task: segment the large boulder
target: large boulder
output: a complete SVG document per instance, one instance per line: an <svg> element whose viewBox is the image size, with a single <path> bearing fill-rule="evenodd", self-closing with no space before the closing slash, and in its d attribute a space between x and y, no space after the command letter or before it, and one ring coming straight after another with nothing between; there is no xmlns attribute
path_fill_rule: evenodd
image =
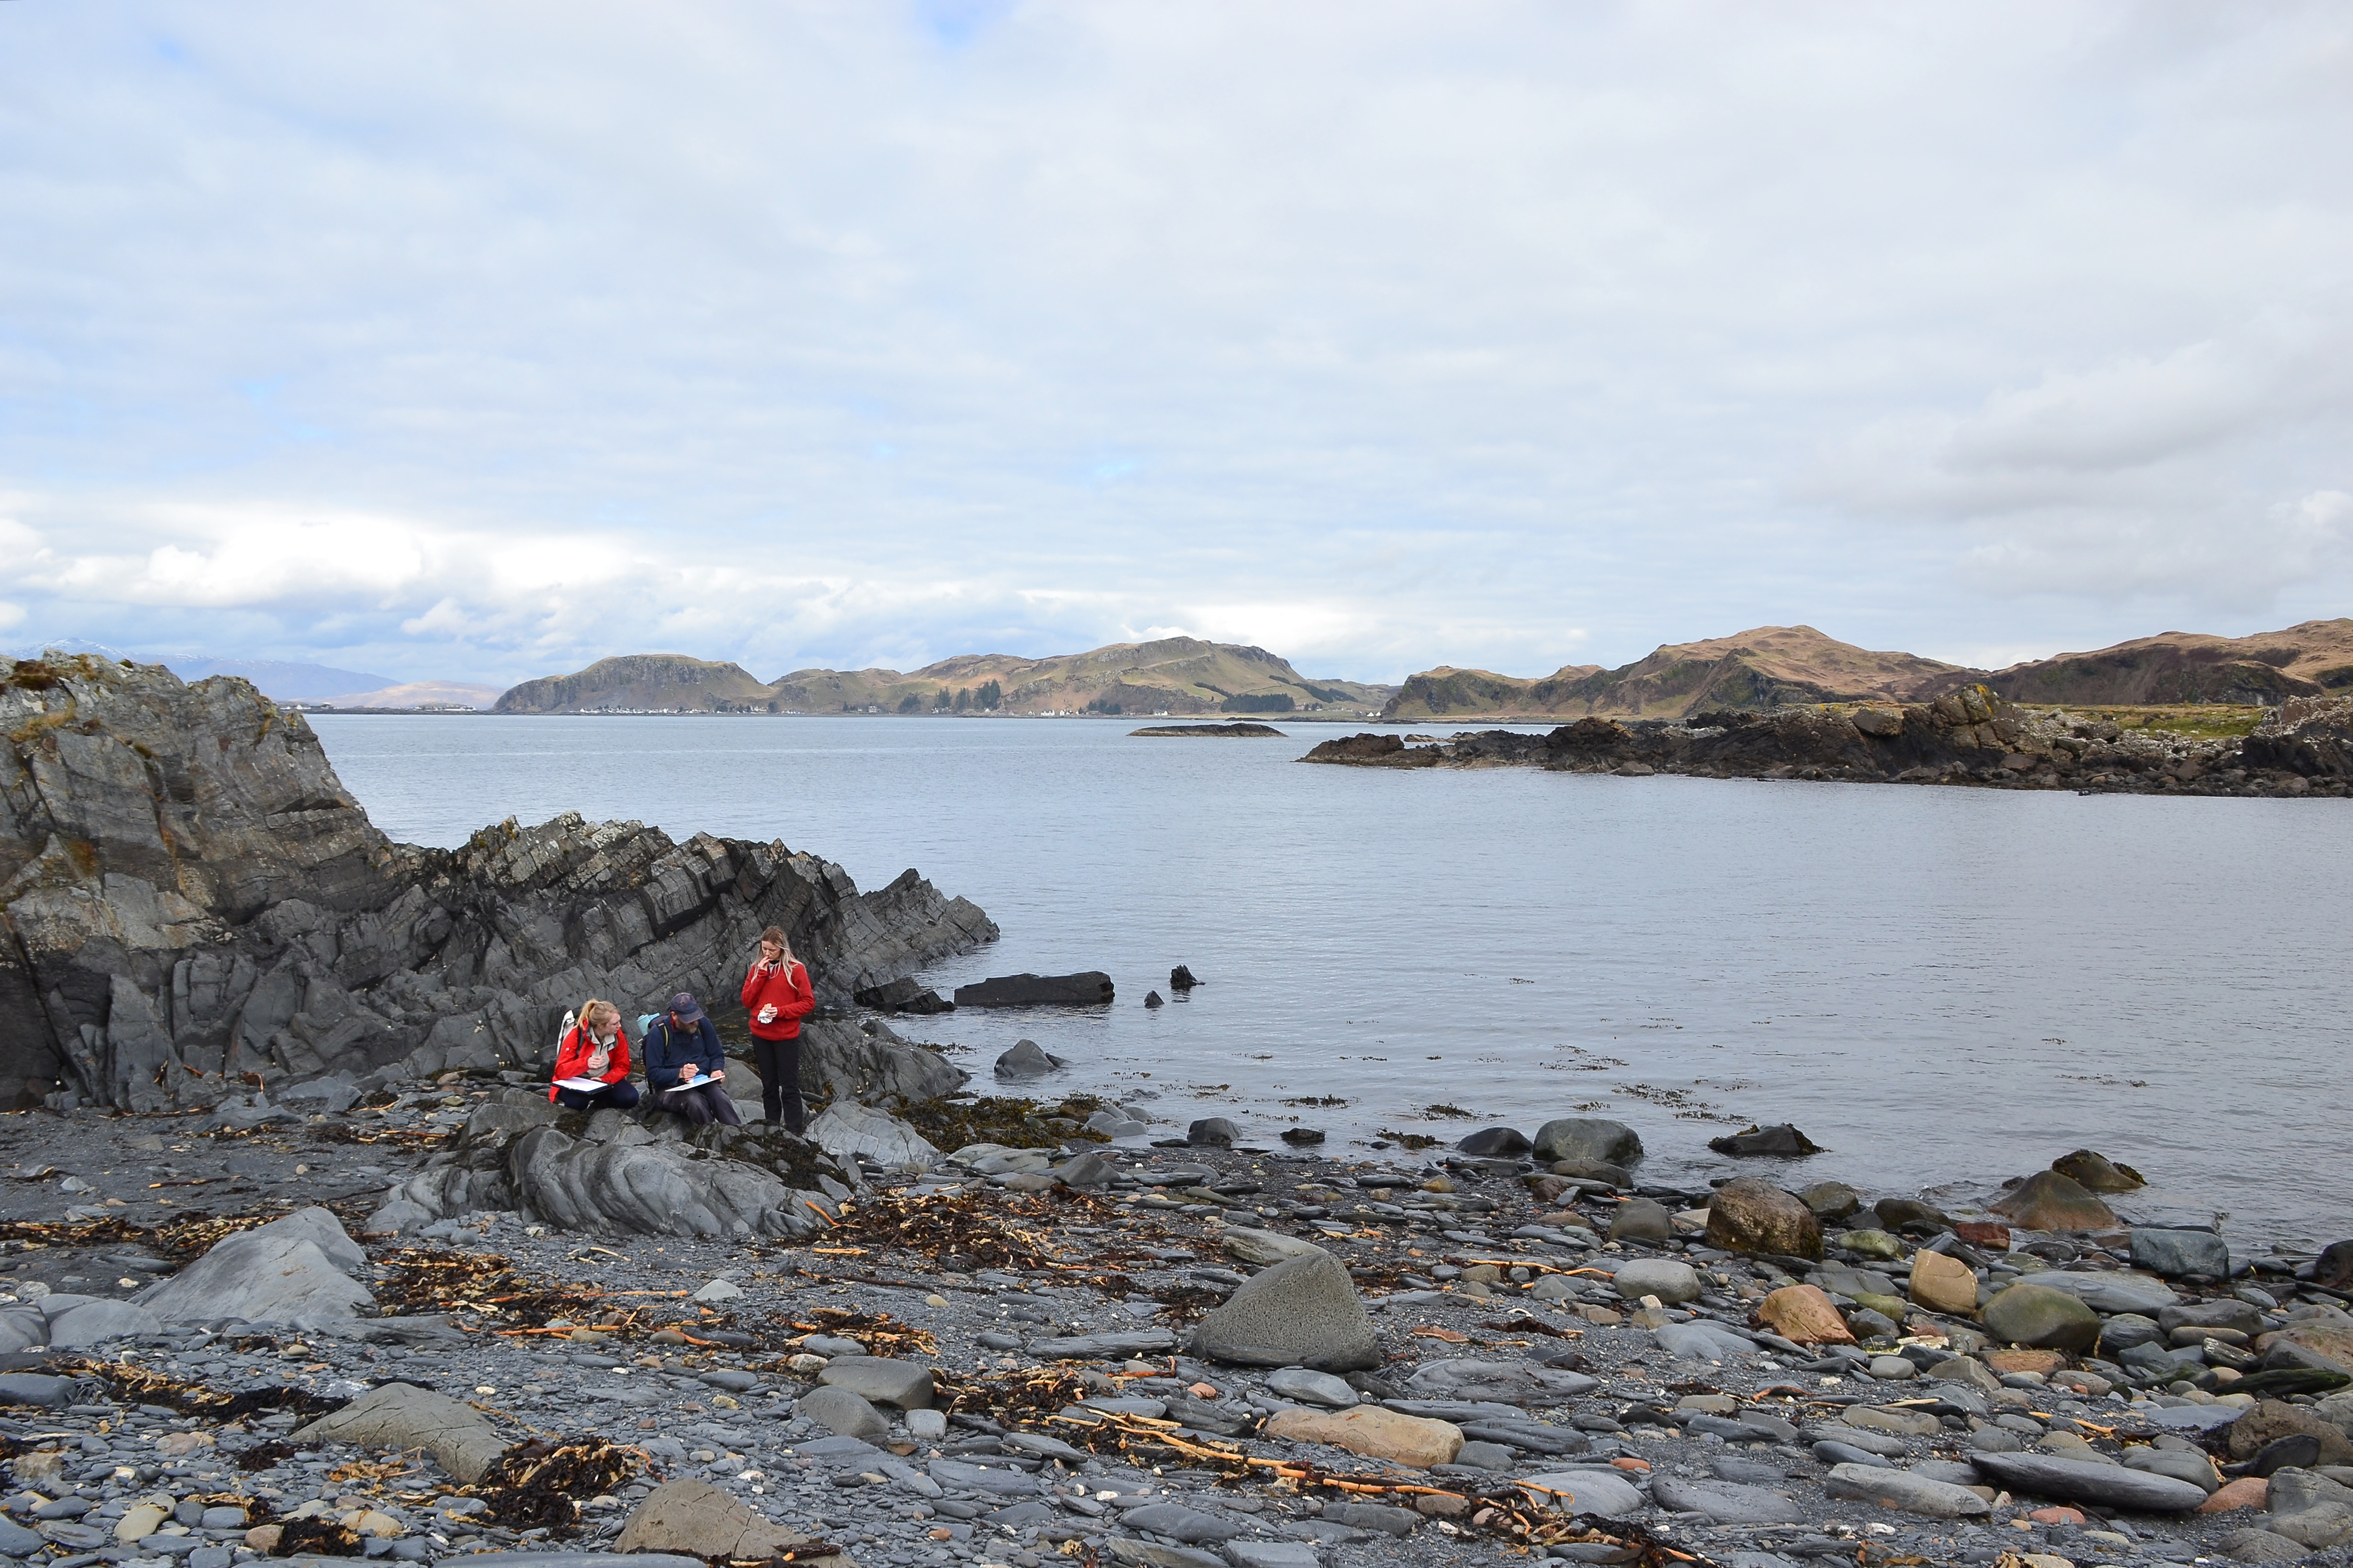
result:
<svg viewBox="0 0 2353 1568"><path fill-rule="evenodd" d="M1688 1263L1670 1258L1630 1258L1620 1264L1611 1279L1612 1288L1623 1300L1637 1301L1649 1295L1663 1304L1672 1306L1696 1300L1703 1290L1696 1273Z"/></svg>
<svg viewBox="0 0 2353 1568"><path fill-rule="evenodd" d="M1715 1190L1710 1205L1705 1237L1710 1245L1732 1251L1812 1258L1823 1256L1821 1223L1803 1200L1759 1178L1741 1176Z"/></svg>
<svg viewBox="0 0 2353 1568"><path fill-rule="evenodd" d="M1856 1342L1854 1335L1825 1292L1812 1284L1799 1284L1780 1288L1768 1294L1757 1309L1759 1322L1782 1337L1801 1344Z"/></svg>
<svg viewBox="0 0 2353 1568"><path fill-rule="evenodd" d="M1297 1365L1335 1373L1378 1367L1382 1358L1370 1320L1345 1269L1330 1255L1320 1250L1275 1263L1250 1279L1223 1304L1202 1317L1190 1342L1194 1353L1230 1363L1277 1367Z"/></svg>
<svg viewBox="0 0 2353 1568"><path fill-rule="evenodd" d="M2203 1230L2137 1227L2130 1232L2133 1265L2168 1279L2195 1275L2224 1279L2231 1274L2229 1247L2220 1235Z"/></svg>
<svg viewBox="0 0 2353 1568"><path fill-rule="evenodd" d="M1914 1302L1936 1313L1964 1316L1975 1313L1978 1303L1979 1287L1975 1273L1958 1259L1925 1248L1915 1254L1909 1281L1909 1292Z"/></svg>
<svg viewBox="0 0 2353 1568"><path fill-rule="evenodd" d="M1620 1122L1601 1118L1570 1117L1546 1121L1533 1139L1533 1152L1540 1162L1574 1161L1630 1166L1643 1159L1644 1149L1635 1131Z"/></svg>
<svg viewBox="0 0 2353 1568"><path fill-rule="evenodd" d="M1988 1206L1993 1212L2004 1215L2023 1228L2052 1232L2072 1232L2113 1229L2118 1224L2117 1217L2107 1205L2070 1177L2052 1170L2033 1173Z"/></svg>
<svg viewBox="0 0 2353 1568"><path fill-rule="evenodd" d="M365 1263L365 1255L328 1211L314 1206L224 1238L176 1275L141 1290L132 1300L162 1321L206 1322L226 1320L287 1322L353 1317L361 1307L374 1305L373 1292L344 1272Z"/></svg>
<svg viewBox="0 0 2353 1568"><path fill-rule="evenodd" d="M333 1442L404 1451L422 1448L463 1485L478 1482L507 1447L486 1415L470 1405L410 1384L390 1384L369 1391L338 1410L295 1431L295 1440L314 1445Z"/></svg>
<svg viewBox="0 0 2353 1568"><path fill-rule="evenodd" d="M2100 1331L2100 1318L2075 1295L2030 1283L2017 1283L1998 1293L1984 1304L1981 1316L1986 1331L1996 1342L2079 1354L2091 1349Z"/></svg>
<svg viewBox="0 0 2353 1568"><path fill-rule="evenodd" d="M1114 1001L1114 985L1104 972L1092 971L1062 975L1041 975L1027 973L1008 976L997 976L955 989L953 1001L957 1007L996 1008L1043 1005L1105 1005Z"/></svg>

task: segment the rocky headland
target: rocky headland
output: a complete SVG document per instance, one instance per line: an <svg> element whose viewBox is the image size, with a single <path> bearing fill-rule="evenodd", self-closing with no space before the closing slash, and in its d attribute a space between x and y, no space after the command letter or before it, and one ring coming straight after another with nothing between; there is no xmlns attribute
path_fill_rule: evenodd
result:
<svg viewBox="0 0 2353 1568"><path fill-rule="evenodd" d="M1970 685L1925 702L1698 713L1686 721L1625 721L1587 717L1538 736L1501 730L1463 733L1419 746L1392 733L1362 733L1321 743L1303 762L1387 768L1531 766L1566 772L1948 784L2106 793L2344 797L2353 786L2353 698L2289 698L2244 737L2201 738L2160 729L2127 729L2110 720L2024 710L1980 685Z"/></svg>
<svg viewBox="0 0 2353 1568"><path fill-rule="evenodd" d="M69 1085L0 1119L0 1452L16 1489L0 1501L0 1555L51 1568L226 1568L264 1557L573 1567L627 1552L644 1568L790 1563L1260 1568L1524 1561L1795 1568L1799 1563L2067 1565L2345 1560L2353 1525L2353 1242L2320 1249L2223 1235L2213 1214L2142 1203L2139 1173L2082 1149L1959 1201L1804 1180L1814 1142L1788 1126L1720 1138L1716 1176L1648 1180L1640 1129L1581 1115L1480 1131L1432 1158L1387 1141L1327 1155L1306 1127L1258 1148L1223 1117L1162 1122L1153 1102L979 1095L947 1058L838 1004L988 932L985 917L913 879L865 896L826 863L763 847L574 823L495 830L447 856L385 843L343 792L309 734L241 684L79 663L17 669L6 689L12 982L43 1024L11 1048ZM708 993L767 920L791 924L835 1007L809 1029L809 1130L688 1128L662 1111L562 1111L544 1097L552 1009L594 988L629 1005L699 979ZM997 1005L1088 1005L1109 988L1094 973L989 981ZM998 1079L1034 1084L1060 1064L1029 1041L996 1063ZM749 1065L730 1063L734 1094L757 1101Z"/></svg>

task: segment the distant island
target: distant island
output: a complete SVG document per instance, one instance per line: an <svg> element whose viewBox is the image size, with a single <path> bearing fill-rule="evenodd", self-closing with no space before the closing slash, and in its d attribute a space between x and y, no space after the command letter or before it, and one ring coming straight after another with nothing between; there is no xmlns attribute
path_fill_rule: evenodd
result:
<svg viewBox="0 0 2353 1568"><path fill-rule="evenodd" d="M993 654L956 656L913 671L801 669L765 683L739 666L663 653L607 658L575 673L524 682L500 696L492 710L505 715L654 712L1100 715L1162 717L1218 713L1279 714L1358 720L1377 717L1398 691L1394 687L1302 677L1288 661L1261 648L1178 637L1037 659Z"/></svg>
<svg viewBox="0 0 2353 1568"><path fill-rule="evenodd" d="M1241 721L1234 722L1148 726L1130 731L1132 737L1158 738L1196 737L1240 738L1283 738L1283 731L1263 723Z"/></svg>
<svg viewBox="0 0 2353 1568"><path fill-rule="evenodd" d="M1556 721L1578 718L1682 719L1707 710L1766 711L1800 706L1860 702L1925 702L1979 683L2009 700L2038 704L2114 705L2277 705L2289 697L2323 695L2353 689L2353 618L2337 618L2235 639L2172 631L2087 653L2063 654L1989 672L1896 652L1875 652L1841 642L1807 626L1759 627L1725 637L1662 647L1644 658L1614 669L1575 665L1533 679L1442 666L1409 677L1381 713L1388 721Z"/></svg>

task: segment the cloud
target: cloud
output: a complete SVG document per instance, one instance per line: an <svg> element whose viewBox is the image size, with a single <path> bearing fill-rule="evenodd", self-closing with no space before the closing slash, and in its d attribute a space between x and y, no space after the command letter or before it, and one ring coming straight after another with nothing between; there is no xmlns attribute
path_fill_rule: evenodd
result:
<svg viewBox="0 0 2353 1568"><path fill-rule="evenodd" d="M0 494L37 538L4 546L37 630L461 679L510 679L656 643L755 667L921 661L976 647L1043 653L1182 626L1368 679L1444 661L1532 672L1768 621L1809 620L1876 647L2087 646L2168 618L2231 629L2341 608L2353 582L2340 527L2303 521L2306 498L2353 489L2347 374L2353 314L2335 258L2353 250L2353 166L2311 153L2353 136L2353 23L2316 3L2200 13L2122 1L1916 14L1533 4L1147 6L1106 0L929 0L911 5L689 0L659 26L593 6L152 2L138 7L0 7Z"/></svg>

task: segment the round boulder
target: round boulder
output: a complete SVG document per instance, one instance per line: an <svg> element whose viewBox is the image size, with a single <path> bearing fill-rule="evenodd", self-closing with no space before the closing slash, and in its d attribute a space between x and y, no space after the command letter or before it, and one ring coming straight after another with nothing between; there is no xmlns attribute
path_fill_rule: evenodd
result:
<svg viewBox="0 0 2353 1568"><path fill-rule="evenodd" d="M1609 1237L1611 1241L1663 1244L1672 1236L1672 1214L1663 1205L1652 1200L1637 1198L1620 1204L1612 1214Z"/></svg>
<svg viewBox="0 0 2353 1568"><path fill-rule="evenodd" d="M1686 1263L1666 1258L1637 1258L1620 1264L1612 1280L1619 1297L1630 1302L1649 1295L1670 1306L1695 1300L1701 1293L1701 1284L1694 1270Z"/></svg>
<svg viewBox="0 0 2353 1568"><path fill-rule="evenodd" d="M1538 1159L1546 1162L1574 1161L1600 1163L1627 1167L1643 1159L1644 1151L1639 1136L1623 1123L1601 1118L1572 1117L1552 1120L1541 1125L1534 1140L1534 1151Z"/></svg>
<svg viewBox="0 0 2353 1568"><path fill-rule="evenodd" d="M1826 1221L1842 1219L1857 1213L1862 1206L1860 1194L1851 1185L1834 1181L1827 1181L1808 1186L1799 1196L1820 1219Z"/></svg>
<svg viewBox="0 0 2353 1568"><path fill-rule="evenodd" d="M1757 1177L1737 1178L1716 1189L1711 1202L1705 1236L1709 1245L1731 1251L1814 1258L1822 1257L1823 1244L1820 1221L1801 1199Z"/></svg>
<svg viewBox="0 0 2353 1568"><path fill-rule="evenodd" d="M2010 1286L1985 1303L1981 1317L1989 1336L2000 1342L2080 1354L2093 1347L2100 1332L2100 1318L2077 1297L2067 1292L2023 1282Z"/></svg>

